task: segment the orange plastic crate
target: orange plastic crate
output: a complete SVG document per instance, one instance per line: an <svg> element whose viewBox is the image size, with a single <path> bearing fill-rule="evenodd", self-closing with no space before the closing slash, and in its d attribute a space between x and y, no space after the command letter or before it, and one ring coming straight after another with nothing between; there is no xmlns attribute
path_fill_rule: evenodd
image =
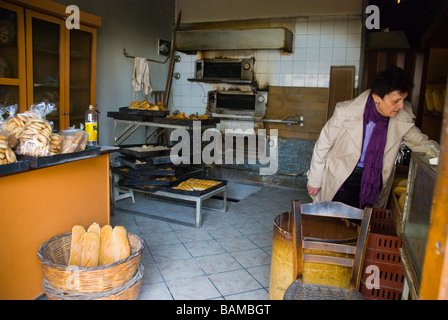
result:
<svg viewBox="0 0 448 320"><path fill-rule="evenodd" d="M361 282L361 290L360 288L361 293L365 299L370 300L401 300L402 294L402 289L395 289L383 287L380 287L380 289L367 289L367 288L363 282Z"/></svg>
<svg viewBox="0 0 448 320"><path fill-rule="evenodd" d="M368 239L360 289L361 293L366 299L379 300L397 300L401 299L405 276L404 270L399 251L402 245L402 240L396 234L392 217L391 211L384 209L374 208L371 221L371 227ZM366 272L366 268L370 265L377 266L379 271L379 289L368 289L365 282L371 280L372 272Z"/></svg>

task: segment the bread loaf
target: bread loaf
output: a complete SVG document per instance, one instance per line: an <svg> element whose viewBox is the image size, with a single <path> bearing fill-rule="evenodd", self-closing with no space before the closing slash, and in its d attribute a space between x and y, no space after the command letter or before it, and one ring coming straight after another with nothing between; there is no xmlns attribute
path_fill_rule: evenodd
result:
<svg viewBox="0 0 448 320"><path fill-rule="evenodd" d="M394 188L394 191L397 196L401 196L401 194L406 192L407 190L407 188L405 187L398 186Z"/></svg>
<svg viewBox="0 0 448 320"><path fill-rule="evenodd" d="M444 99L443 95L442 90L438 89L434 89L433 92L434 107L437 112L441 112L443 111Z"/></svg>
<svg viewBox="0 0 448 320"><path fill-rule="evenodd" d="M95 222L93 223L92 223L89 227L87 231L88 232L92 231L97 233L100 237L100 231L101 229L99 224Z"/></svg>
<svg viewBox="0 0 448 320"><path fill-rule="evenodd" d="M100 247L99 264L101 265L106 264L110 264L115 262L114 253L113 230L111 226L110 225L106 225L101 228L100 237Z"/></svg>
<svg viewBox="0 0 448 320"><path fill-rule="evenodd" d="M113 230L113 234L114 254L114 258L115 262L126 258L130 255L130 246L128 238L126 229L122 226L116 226Z"/></svg>
<svg viewBox="0 0 448 320"><path fill-rule="evenodd" d="M433 96L432 89L426 89L425 96L426 104L428 111L434 111L434 109L435 109Z"/></svg>
<svg viewBox="0 0 448 320"><path fill-rule="evenodd" d="M84 235L86 231L84 227L79 225L76 225L72 227L72 235L71 248L69 261L69 265L73 265L77 266L81 265L81 263L83 252L84 239Z"/></svg>
<svg viewBox="0 0 448 320"><path fill-rule="evenodd" d="M406 192L403 192L400 196L398 202L401 212L402 211L403 213L404 209L406 200Z"/></svg>
<svg viewBox="0 0 448 320"><path fill-rule="evenodd" d="M84 243L81 264L82 267L93 267L98 265L99 260L100 242L100 238L99 234L93 231L84 233Z"/></svg>
<svg viewBox="0 0 448 320"><path fill-rule="evenodd" d="M75 225L72 229L72 241L69 261L69 265L73 265L85 267L92 267L105 264L110 264L130 256L131 251L127 231L123 226L117 226L113 229L110 225L106 225L101 228L99 224L95 222L89 226L87 232L83 226Z"/></svg>
<svg viewBox="0 0 448 320"><path fill-rule="evenodd" d="M405 187L407 188L408 179L403 179L399 181L397 185L399 187Z"/></svg>

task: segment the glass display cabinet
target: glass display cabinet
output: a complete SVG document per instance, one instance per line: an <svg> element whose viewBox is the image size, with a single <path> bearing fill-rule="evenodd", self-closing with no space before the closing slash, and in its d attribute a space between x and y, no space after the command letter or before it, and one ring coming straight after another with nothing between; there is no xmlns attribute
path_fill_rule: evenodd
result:
<svg viewBox="0 0 448 320"><path fill-rule="evenodd" d="M90 104L95 105L96 69L96 52L97 30L95 26L89 26L81 24L79 29L70 29L66 27L65 19L58 14L52 15L46 13L53 10L59 12L58 4L47 2L44 14L38 8L28 9L26 3L22 6L0 0L0 105L6 105L18 104L20 112L26 111L32 104L41 102L54 103L56 109L45 117L54 124L54 130L62 130L72 126L79 127L80 123L84 123L84 115ZM84 17L94 17L84 13Z"/></svg>
<svg viewBox="0 0 448 320"><path fill-rule="evenodd" d="M421 281L422 270L423 266L427 242L432 209L433 197L437 171L437 166L429 164L429 160L424 154L412 152L409 169L407 197L403 217L403 246L401 250L401 255L405 270L410 295L412 299L417 299Z"/></svg>

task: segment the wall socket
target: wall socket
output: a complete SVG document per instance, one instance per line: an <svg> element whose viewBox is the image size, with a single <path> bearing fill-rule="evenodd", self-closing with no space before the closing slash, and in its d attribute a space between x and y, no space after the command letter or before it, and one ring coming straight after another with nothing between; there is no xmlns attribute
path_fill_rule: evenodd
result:
<svg viewBox="0 0 448 320"><path fill-rule="evenodd" d="M160 39L158 39L158 51L159 55L166 56L168 56L170 52L171 48L171 42L166 40Z"/></svg>

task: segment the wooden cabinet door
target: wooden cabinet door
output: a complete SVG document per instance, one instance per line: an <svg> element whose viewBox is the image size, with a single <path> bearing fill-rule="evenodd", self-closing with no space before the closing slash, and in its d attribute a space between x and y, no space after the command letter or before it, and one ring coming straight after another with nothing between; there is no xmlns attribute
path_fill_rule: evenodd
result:
<svg viewBox="0 0 448 320"><path fill-rule="evenodd" d="M47 115L46 119L53 122L54 126L54 130L60 130L68 125L68 112L64 103L66 100L67 91L66 76L68 68L67 57L67 31L64 20L33 11L27 9L25 13L26 21L26 60L27 72L27 103L28 107L33 104L41 102L54 103L56 108L53 112Z"/></svg>
<svg viewBox="0 0 448 320"><path fill-rule="evenodd" d="M19 105L20 110L26 109L26 80L25 57L25 42L24 19L24 10L20 7L0 0L0 105L7 106L17 104Z"/></svg>
<svg viewBox="0 0 448 320"><path fill-rule="evenodd" d="M69 126L75 126L79 128L80 123L84 123L84 119L85 113L88 109L89 105L95 105L95 88L96 84L95 80L96 70L96 29L83 26L78 29L71 29L69 33L69 57L70 68L68 100L65 104L68 106L69 118Z"/></svg>

